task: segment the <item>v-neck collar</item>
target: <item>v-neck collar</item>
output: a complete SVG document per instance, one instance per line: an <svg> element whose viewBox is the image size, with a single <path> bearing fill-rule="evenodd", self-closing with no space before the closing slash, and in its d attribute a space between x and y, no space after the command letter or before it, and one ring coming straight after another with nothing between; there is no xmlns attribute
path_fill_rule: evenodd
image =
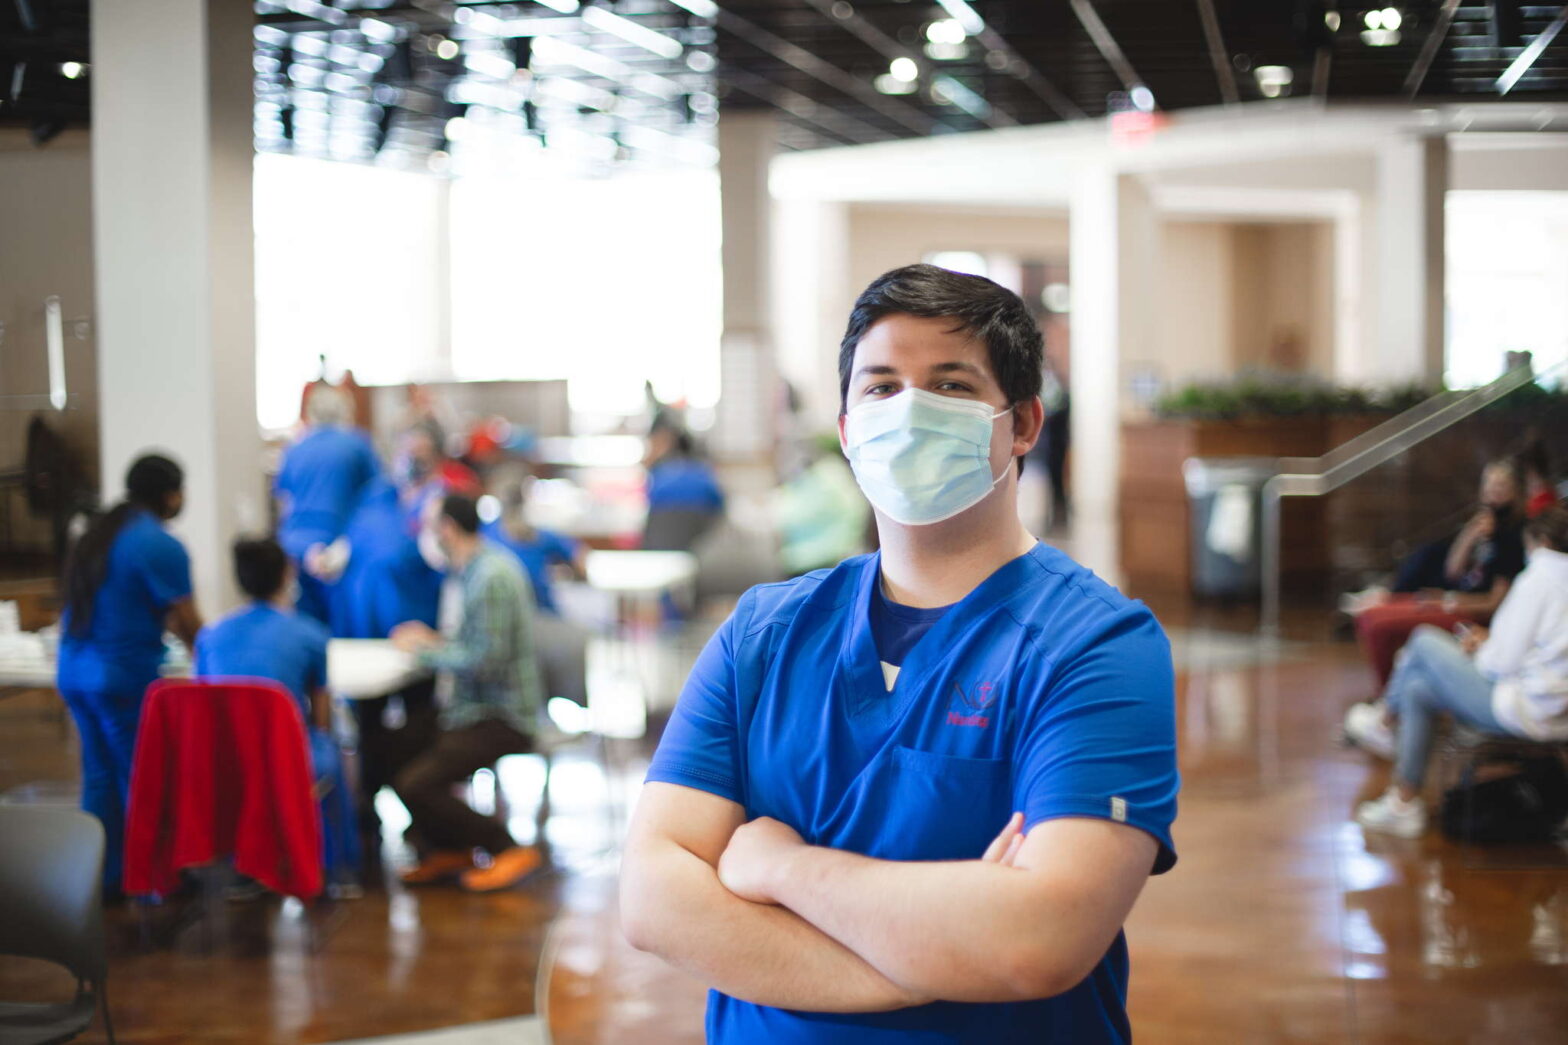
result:
<svg viewBox="0 0 1568 1045"><path fill-rule="evenodd" d="M860 575L840 653L844 667L846 711L854 718L879 707L891 719L903 713L931 668L945 656L961 633L971 625L979 609L997 604L1017 591L1033 560L1044 546L1038 541L1029 550L1003 564L946 612L904 657L893 690L888 691L870 621L871 600L880 581L880 550L867 559Z"/></svg>

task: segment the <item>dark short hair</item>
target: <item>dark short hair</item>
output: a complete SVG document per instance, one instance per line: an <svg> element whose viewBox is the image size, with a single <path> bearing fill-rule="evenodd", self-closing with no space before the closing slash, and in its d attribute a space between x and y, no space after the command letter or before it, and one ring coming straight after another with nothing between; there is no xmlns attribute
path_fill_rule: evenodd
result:
<svg viewBox="0 0 1568 1045"><path fill-rule="evenodd" d="M1558 504L1550 507L1525 524L1524 534L1557 552L1568 552L1568 507Z"/></svg>
<svg viewBox="0 0 1568 1045"><path fill-rule="evenodd" d="M875 279L857 298L839 349L839 376L842 410L847 408L848 389L857 346L873 325L889 315L904 314L922 318L952 318L955 332L961 331L986 344L991 369L1010 406L1037 397L1042 386L1043 340L1039 327L1018 295L987 278L955 272L928 264L914 264L892 270Z"/></svg>
<svg viewBox="0 0 1568 1045"><path fill-rule="evenodd" d="M446 495L442 502L441 515L451 520L465 533L474 534L478 532L480 525L476 501L472 498L456 493Z"/></svg>
<svg viewBox="0 0 1568 1045"><path fill-rule="evenodd" d="M277 541L269 537L242 538L233 543L233 556L236 579L242 591L253 598L263 600L272 598L282 589L288 566L288 559Z"/></svg>
<svg viewBox="0 0 1568 1045"><path fill-rule="evenodd" d="M183 488L183 471L177 463L168 457L155 453L148 453L140 456L130 465L125 476L126 500L156 512L161 512L168 497Z"/></svg>

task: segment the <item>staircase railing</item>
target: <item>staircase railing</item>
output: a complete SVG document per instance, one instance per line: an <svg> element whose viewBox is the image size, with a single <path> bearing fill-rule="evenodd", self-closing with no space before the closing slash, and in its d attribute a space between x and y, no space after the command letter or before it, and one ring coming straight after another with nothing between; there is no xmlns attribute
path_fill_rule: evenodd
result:
<svg viewBox="0 0 1568 1045"><path fill-rule="evenodd" d="M1266 633L1278 633L1282 580L1281 518L1283 497L1319 497L1336 490L1515 391L1543 378L1568 372L1568 361L1536 373L1527 367L1513 370L1487 385L1469 391L1440 393L1316 458L1280 458L1280 472L1267 480L1262 489L1261 524L1261 628Z"/></svg>

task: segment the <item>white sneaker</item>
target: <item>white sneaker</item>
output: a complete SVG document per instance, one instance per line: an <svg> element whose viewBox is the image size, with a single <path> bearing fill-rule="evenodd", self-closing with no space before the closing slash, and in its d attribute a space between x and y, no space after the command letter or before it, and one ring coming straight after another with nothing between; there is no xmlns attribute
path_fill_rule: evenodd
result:
<svg viewBox="0 0 1568 1045"><path fill-rule="evenodd" d="M1343 726L1346 737L1356 746L1380 758L1391 761L1395 758L1395 732L1389 727L1382 702L1356 703L1347 710Z"/></svg>
<svg viewBox="0 0 1568 1045"><path fill-rule="evenodd" d="M1338 606L1341 612L1354 617L1369 608L1384 604L1389 598L1389 589L1380 585L1374 585L1358 592L1342 594Z"/></svg>
<svg viewBox="0 0 1568 1045"><path fill-rule="evenodd" d="M1399 798L1394 788L1390 787L1380 798L1362 804L1357 808L1355 819L1365 830L1390 834L1403 838L1418 838L1425 832L1427 824L1427 813L1423 802L1418 798L1407 802Z"/></svg>

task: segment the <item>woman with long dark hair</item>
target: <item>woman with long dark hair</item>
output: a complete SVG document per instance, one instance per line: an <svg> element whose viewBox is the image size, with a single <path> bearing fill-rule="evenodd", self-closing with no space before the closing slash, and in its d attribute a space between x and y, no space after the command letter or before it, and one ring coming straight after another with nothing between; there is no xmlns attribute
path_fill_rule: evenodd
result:
<svg viewBox="0 0 1568 1045"><path fill-rule="evenodd" d="M202 624L193 602L188 552L162 525L183 508L183 472L172 459L148 453L134 461L126 474L126 498L92 524L73 550L67 562L57 685L70 709L80 734L82 766L82 808L102 820L106 833L105 888L112 893L120 888L124 816L137 727L144 691L158 676L164 653L163 634L166 627L191 646Z"/></svg>

